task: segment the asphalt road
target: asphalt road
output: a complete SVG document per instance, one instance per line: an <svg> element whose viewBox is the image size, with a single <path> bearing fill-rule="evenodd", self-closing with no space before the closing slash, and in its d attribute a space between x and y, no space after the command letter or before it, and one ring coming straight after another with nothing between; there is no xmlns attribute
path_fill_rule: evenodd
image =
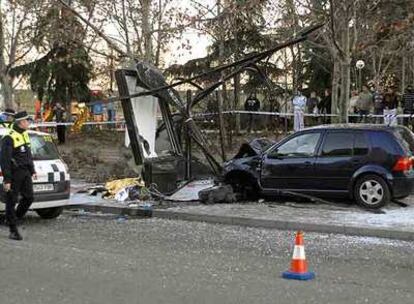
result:
<svg viewBox="0 0 414 304"><path fill-rule="evenodd" d="M414 244L409 242L305 233L306 253L311 267L317 274L316 280L305 282L290 281L280 278L280 273L288 269L293 245L293 232L280 231L152 219L122 221L110 216L92 217L85 215L66 214L55 221L43 221L33 215L24 225L22 233L25 238L23 242L8 241L6 227L0 227L0 304L17 303L40 304L87 303L181 303L405 303L414 303Z"/></svg>

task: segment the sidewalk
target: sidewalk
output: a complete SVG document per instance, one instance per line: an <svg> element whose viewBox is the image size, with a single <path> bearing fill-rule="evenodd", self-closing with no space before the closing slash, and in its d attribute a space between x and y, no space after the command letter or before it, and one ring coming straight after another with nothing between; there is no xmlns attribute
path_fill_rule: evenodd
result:
<svg viewBox="0 0 414 304"><path fill-rule="evenodd" d="M294 203L290 205L276 204L242 204L176 207L167 210L173 219L176 212L178 218L188 220L202 220L209 222L256 227L292 230L302 230L315 232L377 237L407 240L414 240L414 205L412 201L405 201L410 204L407 208L395 206L384 208L385 214L376 214L353 207L341 207L322 205L317 205L310 203Z"/></svg>
<svg viewBox="0 0 414 304"><path fill-rule="evenodd" d="M197 203L192 203L164 209L155 206L152 215L154 217L178 220L197 221L222 224L288 230L302 230L312 232L328 233L407 240L414 240L414 196L405 201L409 205L406 209L395 205L384 208L385 214L376 214L354 207L344 207L332 205L319 205L311 203L294 203L282 204L269 202L263 203L233 204L201 205ZM81 196L77 194L72 197L78 208L93 212L112 213L133 216L141 216L136 207L130 207L114 202L102 200L98 197Z"/></svg>

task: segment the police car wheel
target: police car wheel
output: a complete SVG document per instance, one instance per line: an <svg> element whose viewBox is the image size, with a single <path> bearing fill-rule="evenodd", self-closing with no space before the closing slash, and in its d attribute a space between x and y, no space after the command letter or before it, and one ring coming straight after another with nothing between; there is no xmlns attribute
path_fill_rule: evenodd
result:
<svg viewBox="0 0 414 304"><path fill-rule="evenodd" d="M36 210L36 213L43 219L52 219L56 218L62 214L63 208L61 207L53 207L55 208L50 208L40 209Z"/></svg>

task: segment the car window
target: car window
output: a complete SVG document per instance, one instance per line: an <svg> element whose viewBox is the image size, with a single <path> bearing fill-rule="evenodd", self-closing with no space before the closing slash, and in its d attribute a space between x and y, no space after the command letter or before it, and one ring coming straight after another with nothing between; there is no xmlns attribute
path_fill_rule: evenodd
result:
<svg viewBox="0 0 414 304"><path fill-rule="evenodd" d="M396 136L400 141L406 150L411 151L409 152L414 153L414 137L413 133L409 130L405 128L399 127L394 130L394 133Z"/></svg>
<svg viewBox="0 0 414 304"><path fill-rule="evenodd" d="M380 152L388 154L393 154L391 155L397 154L401 151L398 150L401 149L397 144L396 140L395 139L390 133L383 131L369 131L368 133L371 146L373 150L373 153L378 153Z"/></svg>
<svg viewBox="0 0 414 304"><path fill-rule="evenodd" d="M354 137L353 133L349 132L329 132L326 136L322 149L322 156L331 157L352 156L352 152L354 144Z"/></svg>
<svg viewBox="0 0 414 304"><path fill-rule="evenodd" d="M34 160L48 160L59 159L59 154L55 145L50 135L46 135L30 134L31 144L31 148Z"/></svg>
<svg viewBox="0 0 414 304"><path fill-rule="evenodd" d="M369 143L364 133L360 132L354 134L354 150L353 155L356 156L363 156L368 154L369 150Z"/></svg>
<svg viewBox="0 0 414 304"><path fill-rule="evenodd" d="M306 133L308 134L303 134L295 137L289 140L280 146L270 154L280 157L305 157L314 156L316 148L320 137L320 133Z"/></svg>

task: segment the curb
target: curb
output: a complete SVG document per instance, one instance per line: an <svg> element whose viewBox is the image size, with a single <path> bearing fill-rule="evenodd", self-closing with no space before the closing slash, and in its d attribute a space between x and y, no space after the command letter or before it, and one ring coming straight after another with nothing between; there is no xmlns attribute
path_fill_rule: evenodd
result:
<svg viewBox="0 0 414 304"><path fill-rule="evenodd" d="M142 209L119 206L85 205L70 206L68 209L77 208L81 208L89 212L99 212L120 215L127 215L133 217L151 217L174 220L179 220L229 225L258 228L285 230L302 230L307 232L328 233L347 235L351 236L374 237L408 241L414 241L414 232L384 228L362 227L347 225L339 225L312 223L305 223L292 221L263 219L232 216L213 215L192 213L156 209L151 212Z"/></svg>
<svg viewBox="0 0 414 304"><path fill-rule="evenodd" d="M340 234L352 236L356 236L373 237L395 239L399 240L410 241L414 241L414 232L383 228L360 227L347 225L337 225L313 223L304 223L292 221L262 219L231 216L212 215L204 214L199 214L162 210L153 210L153 217L169 219L204 222L229 225L233 225L249 227L285 230L301 230L309 232L327 233Z"/></svg>
<svg viewBox="0 0 414 304"><path fill-rule="evenodd" d="M95 213L101 212L102 213L107 213L117 215L125 215L133 217L152 217L153 211L151 210L147 210L139 208L132 208L124 206L97 205L80 204L78 205L71 205L64 208L68 210L75 209L82 209L85 211Z"/></svg>

